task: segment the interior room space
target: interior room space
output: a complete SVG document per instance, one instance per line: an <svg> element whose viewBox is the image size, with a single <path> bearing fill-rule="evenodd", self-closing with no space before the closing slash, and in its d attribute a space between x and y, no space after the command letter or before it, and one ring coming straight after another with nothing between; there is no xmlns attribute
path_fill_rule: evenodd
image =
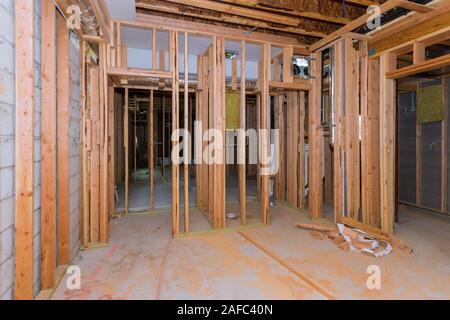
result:
<svg viewBox="0 0 450 320"><path fill-rule="evenodd" d="M0 21L10 21L14 30L0 29L0 300L273 300L450 299L450 247L450 0L364 0L284 1L188 0L0 0Z"/></svg>

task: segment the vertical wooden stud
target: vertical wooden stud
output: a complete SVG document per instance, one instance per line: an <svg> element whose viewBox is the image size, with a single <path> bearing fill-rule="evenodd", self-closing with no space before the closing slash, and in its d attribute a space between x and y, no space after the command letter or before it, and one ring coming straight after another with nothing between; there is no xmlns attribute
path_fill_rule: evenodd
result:
<svg viewBox="0 0 450 320"><path fill-rule="evenodd" d="M42 0L41 41L41 52L42 62L41 66L42 84L42 92L46 93L41 95L41 105L44 106L41 111L41 184L42 188L41 193L41 289L45 290L51 288L55 285L56 247L56 193L57 195L56 182L57 178L56 171L57 166L56 133L56 21L56 12L54 3L50 0Z"/></svg>
<svg viewBox="0 0 450 320"><path fill-rule="evenodd" d="M16 299L33 299L33 265L34 249L33 245L34 225L33 211L34 195L34 116L35 101L34 88L35 75L34 70L34 16L35 12L34 1L24 0L16 0L15 5L15 54L16 72L15 76L16 98L16 114L15 171L15 260L14 269L15 289L14 294Z"/></svg>
<svg viewBox="0 0 450 320"><path fill-rule="evenodd" d="M396 69L396 55L392 53L384 53L380 58L380 123L380 148L381 152L380 157L381 201L381 226L382 230L389 233L393 233L394 221L395 195L394 185L395 186L395 106L396 106L395 99L395 81L386 77L386 73Z"/></svg>
<svg viewBox="0 0 450 320"><path fill-rule="evenodd" d="M57 99L58 113L57 117L58 125L58 265L65 265L69 263L70 259L70 205L69 207L70 191L69 152L69 134L70 102L70 35L64 18L58 14L57 24L58 36L58 61L57 65L58 75L58 94Z"/></svg>

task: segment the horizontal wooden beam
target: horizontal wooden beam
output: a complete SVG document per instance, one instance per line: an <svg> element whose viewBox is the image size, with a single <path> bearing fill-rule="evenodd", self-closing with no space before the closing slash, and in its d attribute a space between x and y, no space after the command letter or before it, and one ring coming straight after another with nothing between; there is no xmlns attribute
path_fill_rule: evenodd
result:
<svg viewBox="0 0 450 320"><path fill-rule="evenodd" d="M244 0L221 0L221 2L225 2L231 4L235 4L250 7L255 9L264 10L270 12L285 14L303 18L307 18L321 21L338 24L346 24L351 22L351 19L341 17L337 17L325 15L321 14L317 12L306 11L302 11L295 9L289 9L280 7L274 8L276 7L266 7L259 4L258 0L250 0L252 1Z"/></svg>
<svg viewBox="0 0 450 320"><path fill-rule="evenodd" d="M289 37L270 34L258 32L254 32L247 34L242 29L219 26L204 23L189 21L180 21L179 19L163 17L162 16L138 13L136 22L122 21L118 21L124 26L128 26L140 28L151 28L155 27L167 31L172 31L170 30L186 32L186 31L192 34L208 36L221 35L226 35L227 39L245 40L249 41L262 43L269 42L273 44L282 46L287 45L292 45L301 47L302 45L295 36Z"/></svg>
<svg viewBox="0 0 450 320"><path fill-rule="evenodd" d="M311 51L315 51L328 44L334 41L345 34L353 31L358 28L367 23L368 19L370 19L373 13L369 12L362 16L352 22L348 24L319 41L310 46ZM405 0L390 0L379 6L380 14L384 13L394 8L395 8Z"/></svg>
<svg viewBox="0 0 450 320"><path fill-rule="evenodd" d="M432 7L416 3L405 0L404 2L399 5L402 9L403 8L420 13L428 13L434 10L434 8Z"/></svg>
<svg viewBox="0 0 450 320"><path fill-rule="evenodd" d="M298 26L299 20L294 17L290 17L278 14L270 13L243 7L239 7L234 5L206 0L165 0L165 1L178 4L204 9L216 11L245 17L254 19L258 19L264 21L268 21L280 24L293 26L294 27Z"/></svg>
<svg viewBox="0 0 450 320"><path fill-rule="evenodd" d="M425 61L420 63L418 63L393 71L387 73L387 79L397 79L410 76L421 73L448 66L450 65L450 54L448 54L443 56Z"/></svg>
<svg viewBox="0 0 450 320"><path fill-rule="evenodd" d="M127 77L132 78L159 78L170 79L172 78L172 74L171 72L159 71L152 71L132 69L113 67L109 67L108 66L107 71L108 76L114 77L127 78Z"/></svg>
<svg viewBox="0 0 450 320"><path fill-rule="evenodd" d="M377 1L367 0L346 0L347 3L356 4L354 5L368 6L366 7L372 6L376 6L381 4Z"/></svg>
<svg viewBox="0 0 450 320"><path fill-rule="evenodd" d="M428 39L435 38L435 43L447 39L445 34L446 28L450 27L450 3L444 2L431 12L426 14L411 14L405 17L401 20L373 34L369 43L371 58L380 56L382 53L399 49L409 44L412 51L412 44L417 41L422 42L423 39ZM438 37L442 34L442 38Z"/></svg>
<svg viewBox="0 0 450 320"><path fill-rule="evenodd" d="M278 31L319 38L323 38L327 34L313 31L308 31L302 28L289 26L283 27L273 25L268 22L249 18L244 18L227 14L227 12L221 12L220 14L210 15L202 13L198 13L182 10L181 8L172 6L166 6L144 3L137 3L135 7L142 9L146 9L161 12L174 14L178 15L198 18L220 22L229 23L265 29Z"/></svg>
<svg viewBox="0 0 450 320"><path fill-rule="evenodd" d="M272 89L279 89L294 90L307 91L311 90L312 86L309 80L304 80L302 81L296 80L296 82L288 83L290 82L273 81L269 81L269 88Z"/></svg>

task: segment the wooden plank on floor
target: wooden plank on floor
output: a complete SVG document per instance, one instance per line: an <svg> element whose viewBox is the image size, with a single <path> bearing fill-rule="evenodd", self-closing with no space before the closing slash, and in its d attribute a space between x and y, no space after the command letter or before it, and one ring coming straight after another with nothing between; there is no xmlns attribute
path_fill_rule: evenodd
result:
<svg viewBox="0 0 450 320"><path fill-rule="evenodd" d="M58 95L57 99L58 115L58 208L58 265L65 265L69 263L70 259L70 179L69 159L70 155L69 146L70 97L70 36L65 19L60 15L58 15L57 24L58 35L57 48Z"/></svg>
<svg viewBox="0 0 450 320"><path fill-rule="evenodd" d="M56 254L56 215L57 207L56 198L57 190L56 186L57 176L56 122L57 118L56 106L56 11L54 2L50 0L44 0L42 3L41 13L42 17L41 22L41 52L42 62L41 61L42 92L46 93L41 95L41 105L46 107L41 109L41 218L41 289L43 290L52 288L55 284Z"/></svg>
<svg viewBox="0 0 450 320"><path fill-rule="evenodd" d="M35 82L34 37L34 18L35 10L34 1L24 0L16 0L15 5L15 57L16 71L15 75L16 99L15 164L15 226L14 251L15 255L14 272L14 298L19 299L33 299L33 268L34 248L33 244L34 226L34 139L34 115L35 101L34 86Z"/></svg>

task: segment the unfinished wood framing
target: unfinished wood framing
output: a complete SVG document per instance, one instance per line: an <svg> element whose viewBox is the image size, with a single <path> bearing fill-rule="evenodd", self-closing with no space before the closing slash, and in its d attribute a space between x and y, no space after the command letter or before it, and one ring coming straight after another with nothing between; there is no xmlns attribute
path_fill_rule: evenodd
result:
<svg viewBox="0 0 450 320"><path fill-rule="evenodd" d="M312 88L309 94L309 203L310 215L315 218L321 218L323 214L323 140L323 130L320 121L321 110L319 100L320 102L321 91L320 87L321 71L321 55L316 53L312 55L313 59L311 63L312 74L315 75Z"/></svg>
<svg viewBox="0 0 450 320"><path fill-rule="evenodd" d="M387 73L396 68L396 55L392 53L385 53L380 58L380 123L384 125L380 125L380 172L381 190L380 194L381 208L381 229L386 232L393 233L394 219L395 195L394 187L395 185L395 123L395 81L387 78Z"/></svg>
<svg viewBox="0 0 450 320"><path fill-rule="evenodd" d="M56 12L54 3L49 0L44 0L42 4L41 36L42 40L41 49L42 62L41 66L42 82L42 91L46 93L41 96L41 105L47 106L41 110L41 122L42 126L41 139L42 149L41 160L41 182L42 186L41 195L41 287L43 290L51 288L55 285L56 253L56 223L57 205L56 198L57 190L56 186L57 176L57 144L56 125L57 121L56 102Z"/></svg>
<svg viewBox="0 0 450 320"><path fill-rule="evenodd" d="M15 75L16 93L16 108L15 157L16 161L15 166L16 173L15 178L15 237L14 248L15 252L14 277L14 284L15 288L14 295L16 299L33 299L33 272L34 250L33 240L34 230L34 198L33 194L34 186L34 129L34 116L35 100L34 87L35 81L34 64L35 60L32 54L34 50L34 11L34 1L18 0L15 4L15 55L16 71Z"/></svg>
<svg viewBox="0 0 450 320"><path fill-rule="evenodd" d="M169 48L170 54L170 68L172 75L172 131L175 132L179 127L179 68L178 61L176 58L176 53L178 53L179 42L178 32L171 31L169 40L170 42ZM172 234L174 237L178 235L180 231L179 227L180 219L180 198L179 191L180 193L179 172L179 162L172 162L172 219L173 223L172 230ZM177 139L172 139L172 148L175 148L177 144Z"/></svg>
<svg viewBox="0 0 450 320"><path fill-rule="evenodd" d="M151 90L149 100L149 107L147 112L148 130L148 152L149 156L148 158L149 176L150 192L149 196L150 202L150 209L154 209L154 92L155 91Z"/></svg>
<svg viewBox="0 0 450 320"><path fill-rule="evenodd" d="M246 200L247 196L246 179L246 149L245 140L246 120L246 51L246 43L242 40L240 45L241 61L240 103L240 127L241 131L238 137L238 144L239 148L238 153L239 175L239 195L241 214L241 223L244 227L247 223ZM237 61L235 58L233 61ZM237 83L236 86L237 89Z"/></svg>
<svg viewBox="0 0 450 320"><path fill-rule="evenodd" d="M123 120L124 124L124 137L125 168L125 213L128 214L129 208L129 90L127 87L125 90L124 114Z"/></svg>
<svg viewBox="0 0 450 320"><path fill-rule="evenodd" d="M261 213L263 223L267 225L270 223L269 216L269 174L270 172L269 163L263 163L261 160L268 157L270 149L270 135L269 131L270 127L270 105L269 86L268 82L270 79L270 64L271 46L268 44L264 44L262 52L262 77L261 108L261 112L260 116L261 124L259 137L261 150L260 150L261 175L260 179L261 187L260 191Z"/></svg>
<svg viewBox="0 0 450 320"><path fill-rule="evenodd" d="M299 98L299 106L298 115L299 119L298 126L298 144L296 149L298 154L298 181L297 179L298 185L298 202L297 204L298 208L303 209L306 207L305 190L305 153L305 122L306 100L306 95L304 91L298 92Z"/></svg>
<svg viewBox="0 0 450 320"><path fill-rule="evenodd" d="M183 165L184 173L184 232L189 234L189 165L190 161L189 157L190 153L190 141L188 138L187 132L190 132L189 121L189 80L189 69L188 38L188 34L186 31L184 34L184 101L184 123L185 135L183 139L184 147L183 155L184 159L184 167Z"/></svg>
<svg viewBox="0 0 450 320"><path fill-rule="evenodd" d="M298 195L300 187L298 183L298 160L299 152L298 148L299 144L299 117L300 111L298 98L298 92L294 91L289 91L287 95L287 146L286 150L287 154L287 182L286 180L287 188L287 203L293 207L297 207L298 203Z"/></svg>
<svg viewBox="0 0 450 320"><path fill-rule="evenodd" d="M58 126L58 265L67 265L70 261L70 183L69 160L70 155L69 146L70 97L70 35L64 18L58 14L57 24L58 38L58 63L57 65L58 79L57 85L58 89L57 104L58 112L57 116Z"/></svg>
<svg viewBox="0 0 450 320"><path fill-rule="evenodd" d="M99 128L100 122L100 108L99 91L100 93L99 79L100 75L98 66L89 66L89 86L90 90L89 95L90 122L89 135L91 141L89 151L90 149L90 205L89 224L90 242L96 243L100 241L100 161L100 143L101 145Z"/></svg>

